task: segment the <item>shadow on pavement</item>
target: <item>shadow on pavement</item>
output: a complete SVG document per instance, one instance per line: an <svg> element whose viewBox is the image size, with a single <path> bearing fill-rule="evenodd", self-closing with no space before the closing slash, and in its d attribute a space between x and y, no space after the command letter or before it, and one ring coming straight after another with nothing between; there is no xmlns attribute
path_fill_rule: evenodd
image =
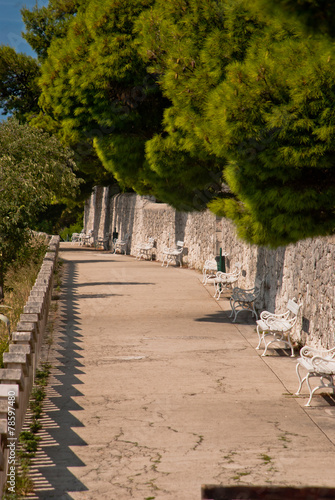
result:
<svg viewBox="0 0 335 500"><path fill-rule="evenodd" d="M200 322L221 323L231 323L231 319L229 318L229 314L223 311L217 311L217 312L209 314L205 316L200 318L196 318L195 321Z"/></svg>
<svg viewBox="0 0 335 500"><path fill-rule="evenodd" d="M144 282L135 282L110 281L106 282L87 282L78 284L72 283L68 287L68 289L75 289L88 286L112 286L119 285L117 286L132 285L130 286L137 285L153 285L156 283Z"/></svg>
<svg viewBox="0 0 335 500"><path fill-rule="evenodd" d="M76 376L82 373L80 359L80 348L81 337L77 311L77 298L72 284L76 281L76 264L68 263L64 266L62 304L59 313L61 323L54 333L54 337L51 354L48 360L52 366L42 420L42 430L39 434L42 439L37 455L33 461L31 471L31 476L35 486L34 494L27 498L43 500L52 499L62 500L73 499L69 492L87 491L87 487L70 472L69 467L80 467L85 465L71 450L71 446L84 446L88 444L75 433L74 428L84 426L74 415L83 408L71 398L83 395L76 387L82 383Z"/></svg>

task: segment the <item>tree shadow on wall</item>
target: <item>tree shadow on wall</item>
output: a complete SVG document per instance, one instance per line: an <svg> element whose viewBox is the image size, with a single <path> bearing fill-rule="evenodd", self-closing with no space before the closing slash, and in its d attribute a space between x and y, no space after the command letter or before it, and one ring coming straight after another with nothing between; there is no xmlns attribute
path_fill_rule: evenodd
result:
<svg viewBox="0 0 335 500"><path fill-rule="evenodd" d="M262 310L268 310L274 313L276 305L276 299L282 288L284 272L284 266L286 247L281 247L275 250L268 249L264 247L259 247L257 251L256 276L260 281L264 280L260 296L256 303L257 309Z"/></svg>
<svg viewBox="0 0 335 500"><path fill-rule="evenodd" d="M111 219L112 226L110 232L116 228L119 238L124 239L126 234L130 235L126 251L127 254L131 246L131 242L133 231L135 218L136 206L137 195L130 193L123 193L115 196L115 202L114 215L113 213ZM126 216L122 216L125 214L126 212Z"/></svg>

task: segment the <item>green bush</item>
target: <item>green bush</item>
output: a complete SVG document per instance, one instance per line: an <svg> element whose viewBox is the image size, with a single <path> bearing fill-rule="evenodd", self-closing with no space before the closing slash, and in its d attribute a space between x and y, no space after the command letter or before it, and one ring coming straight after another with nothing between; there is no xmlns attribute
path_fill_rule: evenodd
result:
<svg viewBox="0 0 335 500"><path fill-rule="evenodd" d="M60 236L64 242L70 240L73 233L80 233L83 227L82 223L78 222L68 227L63 229L60 233Z"/></svg>

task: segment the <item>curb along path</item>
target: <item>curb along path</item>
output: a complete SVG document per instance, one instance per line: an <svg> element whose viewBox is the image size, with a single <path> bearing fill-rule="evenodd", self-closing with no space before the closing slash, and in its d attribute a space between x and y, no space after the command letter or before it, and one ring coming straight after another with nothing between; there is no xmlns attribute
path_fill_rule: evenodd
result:
<svg viewBox="0 0 335 500"><path fill-rule="evenodd" d="M294 359L275 355L262 358L255 349L257 343L254 322L233 325L224 310L230 306L227 300L215 301L201 282L201 274L187 269L163 268L156 262L138 261L131 257L80 248L62 242L59 256L64 260L62 293L59 303L58 325L54 334L52 368L40 450L34 464L35 492L30 498L42 499L109 500L200 500L201 484L261 484L334 486L335 410L323 397L315 398L314 408L305 409L306 395L298 399L291 395L297 388Z"/></svg>

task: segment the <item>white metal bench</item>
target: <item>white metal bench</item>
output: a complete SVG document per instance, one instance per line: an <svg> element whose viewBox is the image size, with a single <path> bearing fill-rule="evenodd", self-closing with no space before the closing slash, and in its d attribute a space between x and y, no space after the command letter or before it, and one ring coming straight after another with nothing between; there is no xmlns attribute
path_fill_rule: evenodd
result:
<svg viewBox="0 0 335 500"><path fill-rule="evenodd" d="M85 231L83 229L80 233L74 232L71 237L71 243L74 244L76 243L83 244L83 238L87 235L83 232Z"/></svg>
<svg viewBox="0 0 335 500"><path fill-rule="evenodd" d="M137 246L137 252L136 259L141 260L142 256L144 258L149 258L149 256L151 261L152 259L152 252L154 247L155 241L154 237L150 237L147 243L142 243Z"/></svg>
<svg viewBox="0 0 335 500"><path fill-rule="evenodd" d="M333 389L333 393L335 394L335 347L328 350L324 350L306 346L304 346L300 351L300 356L297 360L296 370L299 381L299 387L295 395L299 395L305 380L309 391L309 398L305 406L310 406L313 395L318 389ZM319 384L312 389L310 383L310 378L315 377L320 378ZM300 372L301 367L307 371L307 373L302 379Z"/></svg>
<svg viewBox="0 0 335 500"><path fill-rule="evenodd" d="M231 297L230 298L230 304L232 311L230 317L234 316L233 322L235 322L238 315L242 311L250 311L255 317L257 322L258 317L255 308L255 301L259 296L261 289L262 281L256 278L254 287L249 289L245 289L237 287L233 288Z"/></svg>
<svg viewBox="0 0 335 500"><path fill-rule="evenodd" d="M114 244L114 253L115 255L118 250L121 254L124 250L125 255L127 251L127 249L128 241L130 237L130 233L126 233L124 239L119 238L115 240L114 240L113 244Z"/></svg>
<svg viewBox="0 0 335 500"><path fill-rule="evenodd" d="M80 239L80 234L82 233L72 233L71 240L71 242L72 244L79 243Z"/></svg>
<svg viewBox="0 0 335 500"><path fill-rule="evenodd" d="M207 279L211 276L216 273L217 269L217 264L216 260L206 260L203 267L202 271L203 277L202 282L205 286L207 283Z"/></svg>
<svg viewBox="0 0 335 500"><path fill-rule="evenodd" d="M207 278L207 283L213 283L215 289L214 298L219 300L221 295L223 291L230 287L236 282L237 282L241 272L241 264L237 263L234 267L235 267L234 271L230 272L230 273L218 271L215 275Z"/></svg>
<svg viewBox="0 0 335 500"><path fill-rule="evenodd" d="M207 260L206 260L203 266L202 272L203 276L202 283L207 286L207 281L210 277L214 277L217 271L217 260L215 259ZM221 257L227 257L229 253L223 252Z"/></svg>
<svg viewBox="0 0 335 500"><path fill-rule="evenodd" d="M296 324L298 313L302 304L298 304L294 299L290 299L287 304L287 312L280 314L274 314L265 310L260 314L260 318L257 322L257 331L259 338L259 342L256 349L260 349L261 344L263 341L265 348L262 356L266 355L269 345L275 343L283 343L291 349L291 357L294 357L294 352L290 337L290 333L295 324ZM271 336L273 340L266 340Z"/></svg>
<svg viewBox="0 0 335 500"><path fill-rule="evenodd" d="M170 248L166 247L163 251L163 258L162 265L163 267L166 263L166 267L169 267L167 266L175 260L176 264L179 262L181 268L182 264L182 254L184 247L184 241L177 241L176 246L175 248Z"/></svg>
<svg viewBox="0 0 335 500"><path fill-rule="evenodd" d="M94 234L93 229L90 229L87 233L83 233L83 234L81 237L81 239L82 245L93 246L94 244Z"/></svg>
<svg viewBox="0 0 335 500"><path fill-rule="evenodd" d="M104 250L108 250L109 243L110 237L110 233L105 233L105 235L103 236L98 237L96 243L96 248L101 248Z"/></svg>

